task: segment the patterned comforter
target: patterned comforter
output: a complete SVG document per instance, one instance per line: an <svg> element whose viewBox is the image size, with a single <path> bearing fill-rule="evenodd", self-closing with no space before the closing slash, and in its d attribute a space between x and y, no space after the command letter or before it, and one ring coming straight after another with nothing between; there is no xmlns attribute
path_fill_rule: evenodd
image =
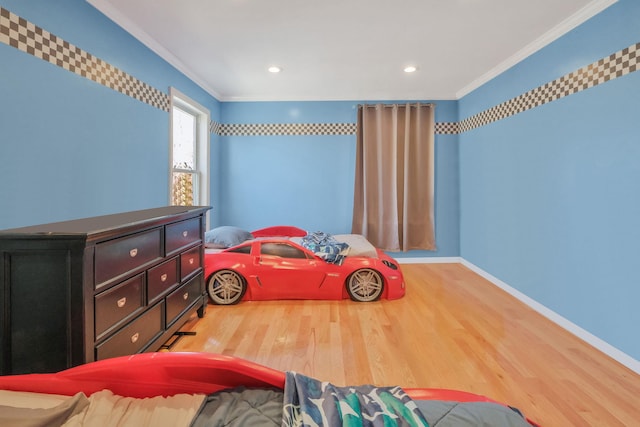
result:
<svg viewBox="0 0 640 427"><path fill-rule="evenodd" d="M462 402L431 400L413 400L399 387L379 387L368 385L340 387L292 372L287 372L283 400L282 427L358 426L385 427L395 426L438 427L533 427L518 410L498 403L488 402Z"/></svg>
<svg viewBox="0 0 640 427"><path fill-rule="evenodd" d="M368 385L347 387L340 387L293 372L287 372L284 392L283 417L282 426L359 426L421 426L428 427L428 423L417 408L416 404L410 399L400 387L377 387Z"/></svg>
<svg viewBox="0 0 640 427"><path fill-rule="evenodd" d="M301 239L301 245L313 252L328 262L341 265L349 249L349 244L339 242L331 235L324 232L317 231L309 233Z"/></svg>

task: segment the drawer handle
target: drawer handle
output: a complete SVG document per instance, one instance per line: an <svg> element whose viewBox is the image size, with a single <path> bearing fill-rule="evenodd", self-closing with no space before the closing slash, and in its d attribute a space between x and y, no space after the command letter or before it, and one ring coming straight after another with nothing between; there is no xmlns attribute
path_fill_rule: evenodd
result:
<svg viewBox="0 0 640 427"><path fill-rule="evenodd" d="M194 258L190 258L188 261L190 265L193 265L195 263L195 259Z"/></svg>
<svg viewBox="0 0 640 427"><path fill-rule="evenodd" d="M183 237L185 237L185 239L188 235L188 230L187 232L186 230L182 232Z"/></svg>
<svg viewBox="0 0 640 427"><path fill-rule="evenodd" d="M126 297L123 297L117 301L117 306L120 308L124 307L126 303Z"/></svg>
<svg viewBox="0 0 640 427"><path fill-rule="evenodd" d="M168 277L168 276L166 273L161 275L161 280L162 282L166 282L166 281Z"/></svg>
<svg viewBox="0 0 640 427"><path fill-rule="evenodd" d="M136 332L134 335L132 335L130 339L132 343L138 342L137 341L139 338L139 333Z"/></svg>
<svg viewBox="0 0 640 427"><path fill-rule="evenodd" d="M188 292L185 292L183 295L183 299L186 301L187 300L189 295Z"/></svg>
<svg viewBox="0 0 640 427"><path fill-rule="evenodd" d="M138 249L136 248L132 249L131 249L129 253L132 258L136 257L136 256L138 253Z"/></svg>

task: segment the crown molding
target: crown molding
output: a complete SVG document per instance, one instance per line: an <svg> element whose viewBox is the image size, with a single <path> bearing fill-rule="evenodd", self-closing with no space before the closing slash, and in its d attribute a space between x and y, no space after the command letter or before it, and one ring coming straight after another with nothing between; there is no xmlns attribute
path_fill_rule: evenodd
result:
<svg viewBox="0 0 640 427"><path fill-rule="evenodd" d="M525 47L483 75L479 77L455 93L454 99L458 100L528 57L617 2L619 0L594 0L577 12ZM139 27L112 5L109 0L85 0L90 4L175 68L193 81L205 91L221 102L241 102L261 100L276 101L272 99L263 99L259 97L223 96L203 80L171 52L165 48L146 32ZM310 100L303 97L295 101ZM449 96L442 99L451 99Z"/></svg>
<svg viewBox="0 0 640 427"><path fill-rule="evenodd" d="M515 54L469 84L456 92L456 99L460 99L474 90L506 71L510 68L546 46L612 5L619 0L594 0L572 15L543 35L526 46Z"/></svg>
<svg viewBox="0 0 640 427"><path fill-rule="evenodd" d="M122 28L147 47L194 82L204 90L218 100L222 98L214 89L192 72L192 70L180 60L175 55L165 48L151 36L130 20L127 16L123 14L107 0L85 0L100 12L110 19L117 25Z"/></svg>

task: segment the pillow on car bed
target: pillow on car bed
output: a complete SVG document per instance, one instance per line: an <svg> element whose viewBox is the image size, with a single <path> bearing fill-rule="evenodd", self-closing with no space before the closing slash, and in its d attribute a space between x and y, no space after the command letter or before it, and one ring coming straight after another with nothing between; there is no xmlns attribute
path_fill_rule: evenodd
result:
<svg viewBox="0 0 640 427"><path fill-rule="evenodd" d="M254 238L250 232L234 226L221 226L205 232L205 246L212 248L226 248L234 246L246 241Z"/></svg>

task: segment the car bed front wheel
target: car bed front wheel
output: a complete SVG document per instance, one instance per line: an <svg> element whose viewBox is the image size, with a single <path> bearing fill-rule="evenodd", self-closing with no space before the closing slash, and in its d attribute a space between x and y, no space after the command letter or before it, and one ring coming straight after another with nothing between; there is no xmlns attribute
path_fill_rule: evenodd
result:
<svg viewBox="0 0 640 427"><path fill-rule="evenodd" d="M360 269L352 273L347 280L347 291L351 299L355 301L366 302L375 301L381 297L383 290L383 279L380 273L372 269Z"/></svg>
<svg viewBox="0 0 640 427"><path fill-rule="evenodd" d="M228 305L237 304L242 298L246 290L246 281L241 275L231 270L221 270L211 275L207 283L207 291L213 303L220 305Z"/></svg>

